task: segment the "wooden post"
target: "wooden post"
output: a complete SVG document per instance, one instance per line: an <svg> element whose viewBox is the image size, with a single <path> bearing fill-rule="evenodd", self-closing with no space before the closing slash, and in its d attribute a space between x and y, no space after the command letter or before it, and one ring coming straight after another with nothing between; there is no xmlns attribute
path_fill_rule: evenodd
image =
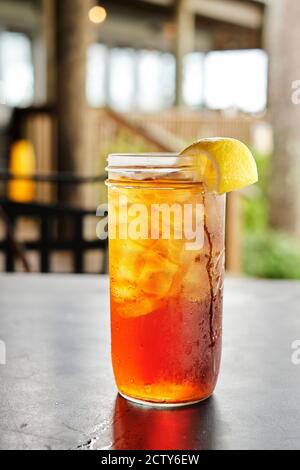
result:
<svg viewBox="0 0 300 470"><path fill-rule="evenodd" d="M68 171L79 174L85 174L87 143L87 136L86 127L88 123L88 109L86 99L86 63L87 49L92 39L93 26L88 17L89 9L95 4L94 0L56 0L56 50L57 72L56 78L57 98L57 110L58 158L58 168L62 171ZM64 186L59 193L60 201L83 206L84 202L84 194L81 188L71 189Z"/></svg>
<svg viewBox="0 0 300 470"><path fill-rule="evenodd" d="M194 50L195 38L195 16L193 11L190 7L190 0L177 0L176 11L177 34L176 39L176 106L184 106L183 90L184 70L184 58L186 54Z"/></svg>
<svg viewBox="0 0 300 470"><path fill-rule="evenodd" d="M300 58L299 53L300 31L299 25L300 7L300 0L289 0L287 9L286 3L279 0L273 0L268 7L267 24L265 39L270 59L270 85L269 104L274 132L274 153L272 163L272 176L270 180L270 221L272 226L277 229L284 230L299 238L300 234L300 138L299 130L300 116L299 88L300 70Z"/></svg>
<svg viewBox="0 0 300 470"><path fill-rule="evenodd" d="M56 19L55 2L52 0L42 0L42 22L43 30L44 48L44 52L45 60L44 58L46 81L46 102L52 104L55 102L56 96L56 42L55 38L56 34Z"/></svg>

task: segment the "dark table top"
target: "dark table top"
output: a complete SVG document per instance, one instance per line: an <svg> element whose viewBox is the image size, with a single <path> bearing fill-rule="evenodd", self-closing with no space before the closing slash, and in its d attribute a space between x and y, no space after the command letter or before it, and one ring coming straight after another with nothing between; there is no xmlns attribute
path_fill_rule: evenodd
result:
<svg viewBox="0 0 300 470"><path fill-rule="evenodd" d="M158 450L177 449L300 449L300 366L292 363L292 343L300 338L300 283L294 282L228 279L225 286L224 345L221 375L215 394L211 399L197 406L167 411L140 407L128 403L117 395L110 365L108 283L107 277L44 276L0 275L0 340L6 344L7 356L6 365L0 365L0 449L66 449L87 448L131 450L136 449Z"/></svg>

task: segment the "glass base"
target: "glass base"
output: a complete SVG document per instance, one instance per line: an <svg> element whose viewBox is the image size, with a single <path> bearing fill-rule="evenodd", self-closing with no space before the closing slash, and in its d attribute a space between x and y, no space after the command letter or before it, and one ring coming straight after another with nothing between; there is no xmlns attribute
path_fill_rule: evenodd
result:
<svg viewBox="0 0 300 470"><path fill-rule="evenodd" d="M202 402L210 398L211 394L201 399L193 401L174 403L167 403L153 402L141 400L124 394L124 393L119 392L120 396L121 396L128 401L141 406L155 408L165 409L180 408L194 405Z"/></svg>

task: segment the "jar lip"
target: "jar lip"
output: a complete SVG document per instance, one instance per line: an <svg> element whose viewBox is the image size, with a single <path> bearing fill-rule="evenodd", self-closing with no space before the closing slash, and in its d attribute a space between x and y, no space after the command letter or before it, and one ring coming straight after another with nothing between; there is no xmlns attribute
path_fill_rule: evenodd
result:
<svg viewBox="0 0 300 470"><path fill-rule="evenodd" d="M178 157L180 153L172 152L140 152L142 153L136 152L128 152L122 153L112 153L108 155L108 160L112 157L161 157Z"/></svg>
<svg viewBox="0 0 300 470"><path fill-rule="evenodd" d="M126 168L124 167L131 168L133 167L138 168L179 168L186 167L191 165L193 161L192 157L188 156L182 156L178 153L160 153L150 152L148 153L114 153L109 155L107 160L108 162L108 166L107 171L108 171L114 168Z"/></svg>
<svg viewBox="0 0 300 470"><path fill-rule="evenodd" d="M160 153L113 153L108 156L108 165L106 169L108 173L108 184L112 183L127 184L129 183L137 185L154 184L155 180L159 180L160 183L176 185L189 184L204 184L203 180L199 177L199 173L194 155L181 155L178 153ZM210 192L215 193L216 191L207 188L204 192Z"/></svg>

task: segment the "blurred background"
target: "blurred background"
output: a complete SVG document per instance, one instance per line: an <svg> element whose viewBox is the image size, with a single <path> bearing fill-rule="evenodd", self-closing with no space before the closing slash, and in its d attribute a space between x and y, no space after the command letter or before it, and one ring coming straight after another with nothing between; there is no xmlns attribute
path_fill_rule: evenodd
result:
<svg viewBox="0 0 300 470"><path fill-rule="evenodd" d="M259 183L243 192L229 195L227 211L227 268L229 272L269 278L300 278L300 57L297 46L300 42L300 1L289 0L289 9L279 0L1 0L0 11L0 271L57 272L105 272L107 264L106 245L95 238L95 212L98 205L106 200L104 181L107 153L114 152L177 151L198 138L209 136L225 136L240 139L250 146L256 157L260 174Z"/></svg>

